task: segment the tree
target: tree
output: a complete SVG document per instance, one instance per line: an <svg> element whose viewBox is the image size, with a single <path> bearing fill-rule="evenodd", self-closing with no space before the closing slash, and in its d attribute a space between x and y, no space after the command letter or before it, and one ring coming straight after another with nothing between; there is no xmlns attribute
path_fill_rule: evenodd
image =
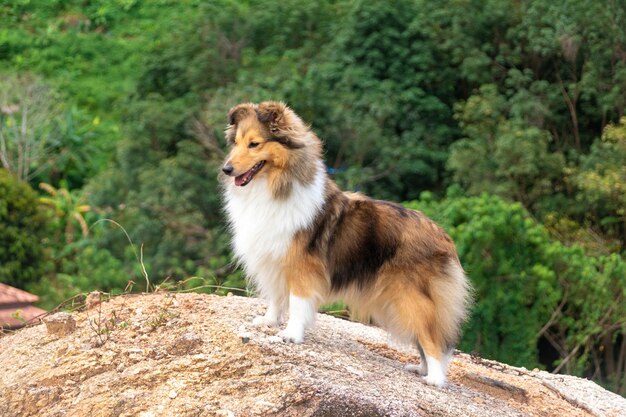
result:
<svg viewBox="0 0 626 417"><path fill-rule="evenodd" d="M57 238L59 241L63 240L68 244L72 243L75 239L75 226L78 225L80 229L82 237L86 237L89 233L89 228L84 216L91 208L82 202L82 198L78 197L65 188L56 188L49 184L44 183L40 183L39 188L47 192L49 196L44 196L39 198L39 202L46 207L50 209L52 221L55 225L54 228L63 233L63 239Z"/></svg>
<svg viewBox="0 0 626 417"><path fill-rule="evenodd" d="M55 95L40 79L30 75L17 76L13 75L3 76L0 82L0 161L3 168L15 175L18 179L28 181L50 165L53 147L57 144L58 138L54 122L59 113Z"/></svg>
<svg viewBox="0 0 626 417"><path fill-rule="evenodd" d="M463 104L457 105L457 118L467 137L460 139L452 145L448 166L454 173L454 179L465 186L471 194L489 192L522 202L527 207L531 208L543 197L551 195L562 175L564 167L564 158L562 154L551 152L549 148L551 137L549 132L532 125L515 114L516 106L499 93L495 84L488 84L481 87L479 91Z"/></svg>
<svg viewBox="0 0 626 417"><path fill-rule="evenodd" d="M570 178L580 191L575 198L590 217L605 230L611 234L620 238L622 242L626 242L626 117L622 117L620 123L607 125L600 140L595 142L592 146L590 154L583 157L580 168L574 169Z"/></svg>
<svg viewBox="0 0 626 417"><path fill-rule="evenodd" d="M45 259L42 240L46 227L45 218L39 208L36 193L30 188L28 184L16 178L5 169L0 168L0 281L23 289L28 284L39 280L44 272Z"/></svg>

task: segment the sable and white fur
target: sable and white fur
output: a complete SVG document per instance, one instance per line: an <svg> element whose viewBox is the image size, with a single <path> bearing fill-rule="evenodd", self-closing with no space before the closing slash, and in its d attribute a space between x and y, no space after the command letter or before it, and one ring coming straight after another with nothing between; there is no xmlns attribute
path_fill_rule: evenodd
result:
<svg viewBox="0 0 626 417"><path fill-rule="evenodd" d="M324 302L340 299L346 302L354 314L384 327L398 339L416 344L422 356L421 367L411 365L406 368L420 373L430 385L442 386L445 382L447 367L469 304L469 284L458 259L454 243L442 229L422 214L393 203L371 199L360 194L341 192L327 174L321 157L322 147L320 140L290 108L280 102L264 102L259 104L245 103L231 109L226 133L231 149L222 170L226 210L233 233L233 245L236 256L262 297L270 302L266 314L253 320L255 325L279 326L284 311L289 310L289 320L281 335L286 342L303 343L305 329L313 325L318 305Z"/></svg>

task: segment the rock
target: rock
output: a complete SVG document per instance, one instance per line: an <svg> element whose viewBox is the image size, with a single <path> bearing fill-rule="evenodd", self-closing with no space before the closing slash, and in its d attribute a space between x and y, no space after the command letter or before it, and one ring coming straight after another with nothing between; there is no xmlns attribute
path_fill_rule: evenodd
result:
<svg viewBox="0 0 626 417"><path fill-rule="evenodd" d="M265 340L270 343L284 343L282 337L274 335L270 336L268 336Z"/></svg>
<svg viewBox="0 0 626 417"><path fill-rule="evenodd" d="M76 330L76 323L74 319L71 314L64 312L60 312L44 318L43 320L45 324L48 334L58 336L65 336L70 334Z"/></svg>
<svg viewBox="0 0 626 417"><path fill-rule="evenodd" d="M183 355L188 354L195 350L202 342L202 338L193 332L187 332L181 336L176 339L170 346L167 352L173 355Z"/></svg>
<svg viewBox="0 0 626 417"><path fill-rule="evenodd" d="M425 384L419 375L403 370L407 363L419 363L419 353L391 345L385 331L319 314L316 329L308 333L302 345L286 344L278 340L275 328L256 329L250 323L254 317L263 313L264 304L255 298L221 297L197 294L175 294L178 303L165 304L165 293L111 299L101 305L103 318L137 322L143 327L163 314L185 318L184 325L159 326L137 338L134 326L116 327L102 346L79 349L94 337L94 329L82 325L63 338L45 338L47 324L29 327L0 338L0 417L81 415L160 416L435 416L622 416L626 407L626 400L601 388L593 382L573 377L514 367L457 352L451 364L448 385L441 390ZM70 315L78 324L87 321L87 311Z"/></svg>
<svg viewBox="0 0 626 417"><path fill-rule="evenodd" d="M90 309L96 306L101 303L102 292L98 291L94 291L89 293L86 297L85 301L85 305L86 309Z"/></svg>
<svg viewBox="0 0 626 417"><path fill-rule="evenodd" d="M254 337L253 333L249 332L242 332L237 335L241 338L241 342L244 343L248 343L252 337Z"/></svg>

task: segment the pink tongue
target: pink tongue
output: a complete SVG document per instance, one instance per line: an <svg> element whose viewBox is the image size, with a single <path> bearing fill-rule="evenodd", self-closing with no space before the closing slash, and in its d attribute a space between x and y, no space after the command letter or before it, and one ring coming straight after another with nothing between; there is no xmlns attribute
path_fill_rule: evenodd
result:
<svg viewBox="0 0 626 417"><path fill-rule="evenodd" d="M239 176L235 177L235 185L237 186L241 186L244 182L245 177L247 173Z"/></svg>

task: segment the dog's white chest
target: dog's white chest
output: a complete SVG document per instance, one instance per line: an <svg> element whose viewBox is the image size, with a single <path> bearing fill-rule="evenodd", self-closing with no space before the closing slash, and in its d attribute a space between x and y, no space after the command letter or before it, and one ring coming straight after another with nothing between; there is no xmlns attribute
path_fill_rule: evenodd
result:
<svg viewBox="0 0 626 417"><path fill-rule="evenodd" d="M289 247L296 232L309 226L323 205L324 193L324 175L322 169L316 176L315 180L310 185L295 184L291 194L287 199L277 200L272 197L265 178L254 179L247 187L236 187L230 184L226 191L226 208L234 236L233 245L236 255L244 264L248 273L254 274L263 263L281 260Z"/></svg>

